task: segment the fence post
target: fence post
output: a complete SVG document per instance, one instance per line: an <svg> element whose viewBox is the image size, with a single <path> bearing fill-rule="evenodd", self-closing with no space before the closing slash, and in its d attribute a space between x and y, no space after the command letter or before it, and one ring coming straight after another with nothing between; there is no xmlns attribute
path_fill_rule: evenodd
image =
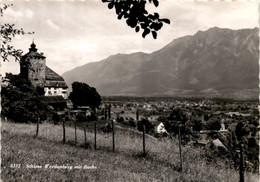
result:
<svg viewBox="0 0 260 182"><path fill-rule="evenodd" d="M136 121L140 120L139 119L139 110L137 108L136 115Z"/></svg>
<svg viewBox="0 0 260 182"><path fill-rule="evenodd" d="M66 138L65 134L66 136L65 129L65 118L61 119L63 120L63 142L65 145Z"/></svg>
<svg viewBox="0 0 260 182"><path fill-rule="evenodd" d="M106 121L107 119L107 107L106 105L104 111L105 117L104 115Z"/></svg>
<svg viewBox="0 0 260 182"><path fill-rule="evenodd" d="M145 157L146 154L145 149L145 125L143 125L143 156Z"/></svg>
<svg viewBox="0 0 260 182"><path fill-rule="evenodd" d="M84 133L85 145L85 150L86 148L87 143L86 138L86 127L84 127Z"/></svg>
<svg viewBox="0 0 260 182"><path fill-rule="evenodd" d="M181 123L179 126L179 146L180 160L180 169L182 172L182 163L183 163L182 159L182 155L181 142Z"/></svg>
<svg viewBox="0 0 260 182"><path fill-rule="evenodd" d="M97 149L96 142L96 135L97 131L96 126L96 120L94 123L94 149L96 150Z"/></svg>
<svg viewBox="0 0 260 182"><path fill-rule="evenodd" d="M77 130L76 132L77 129L76 124L76 120L75 122L75 146L77 143Z"/></svg>
<svg viewBox="0 0 260 182"><path fill-rule="evenodd" d="M110 120L111 116L111 105L109 103L108 110L108 120Z"/></svg>
<svg viewBox="0 0 260 182"><path fill-rule="evenodd" d="M38 118L37 121L36 136L37 138L38 136L39 126L39 122L40 118Z"/></svg>
<svg viewBox="0 0 260 182"><path fill-rule="evenodd" d="M114 129L114 124L113 120L111 120L112 126L112 140L113 152L115 152L115 142Z"/></svg>
<svg viewBox="0 0 260 182"><path fill-rule="evenodd" d="M244 162L243 149L243 145L244 144L240 143L240 182L244 182Z"/></svg>

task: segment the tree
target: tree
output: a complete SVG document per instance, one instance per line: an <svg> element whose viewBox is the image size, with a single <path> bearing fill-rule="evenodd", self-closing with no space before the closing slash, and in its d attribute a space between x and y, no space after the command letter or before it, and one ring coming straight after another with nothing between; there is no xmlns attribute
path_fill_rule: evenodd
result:
<svg viewBox="0 0 260 182"><path fill-rule="evenodd" d="M205 126L206 129L209 130L220 130L221 126L221 121L217 119L213 119L209 121L208 121L206 125Z"/></svg>
<svg viewBox="0 0 260 182"><path fill-rule="evenodd" d="M158 13L150 14L146 10L145 6L147 2L152 3L153 3L155 7L158 7L160 1L156 0L128 0L130 1L124 0L102 0L103 3L108 3L108 8L111 9L115 8L115 10L119 20L123 18L127 20L126 21L127 25L135 29L136 32L139 32L140 28L144 30L142 34L143 39L144 37L150 33L152 33L154 39L158 38L157 37L157 31L161 29L164 23L170 24L170 20L165 18L160 18Z"/></svg>
<svg viewBox="0 0 260 182"><path fill-rule="evenodd" d="M171 111L170 115L163 121L164 126L168 133L170 133L174 135L177 135L178 133L178 129L181 123L183 127L183 129L185 128L185 124L188 120L188 118L185 112L179 108L173 108Z"/></svg>
<svg viewBox="0 0 260 182"><path fill-rule="evenodd" d="M151 123L148 119L144 118L141 119L141 120L137 122L137 128L139 131L143 131L143 126L145 126L145 130L147 134L152 134L154 131L154 127L153 123Z"/></svg>
<svg viewBox="0 0 260 182"><path fill-rule="evenodd" d="M0 28L1 36L1 49L0 47L1 56L4 62L7 61L9 61L9 56L11 56L15 58L15 61L20 61L20 58L23 52L19 49L16 49L12 46L10 44L12 40L12 38L16 36L17 35L32 34L35 32L26 32L21 28L19 29L15 28L15 24L3 23L5 24L1 24L1 30ZM9 7L14 5L12 4L8 4L10 5L3 4L3 7L0 7L0 16L3 17L4 13L4 11Z"/></svg>
<svg viewBox="0 0 260 182"><path fill-rule="evenodd" d="M22 78L18 75L7 74L6 79L7 85L3 85L2 88L2 116L6 117L9 119L13 120L15 122L26 122L24 123L32 122L36 122L39 117L42 120L46 119L46 116L49 112L47 107L43 102L42 98L43 96L38 93L36 89L32 86L30 82Z"/></svg>
<svg viewBox="0 0 260 182"><path fill-rule="evenodd" d="M99 94L94 87L90 87L88 84L79 82L74 82L72 85L72 91L69 96L69 99L72 101L74 109L77 109L78 106L89 106L95 113L96 108L98 108L101 103L101 98Z"/></svg>
<svg viewBox="0 0 260 182"><path fill-rule="evenodd" d="M203 125L201 120L197 120L195 119L193 123L194 125L193 124L193 128L195 131L199 131L202 130Z"/></svg>

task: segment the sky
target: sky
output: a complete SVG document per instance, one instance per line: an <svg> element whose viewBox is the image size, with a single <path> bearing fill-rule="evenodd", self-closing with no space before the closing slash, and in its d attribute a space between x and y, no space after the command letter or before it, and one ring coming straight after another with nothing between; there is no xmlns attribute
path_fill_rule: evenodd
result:
<svg viewBox="0 0 260 182"><path fill-rule="evenodd" d="M212 27L228 28L232 29L251 28L259 27L258 18L258 0L226 2L201 2L169 0L160 0L159 7L155 8L152 4L148 4L147 8L150 13L158 12L161 18L170 18L171 24L165 24L158 32L157 39L153 39L151 34L147 35L145 39L141 37L142 32L136 33L134 29L128 27L124 19L118 20L114 9L108 9L107 4L99 0L71 1L28 1L16 0L11 2L13 6L8 8L5 12L1 22L14 23L17 28L23 28L25 31L36 32L32 35L20 35L13 38L12 43L16 49L20 49L26 54L33 40L37 47L39 52L43 52L46 57L46 62L49 67L59 74L61 74L74 68L92 62L100 61L108 57L119 53L128 54L135 52L143 52L150 53L163 47L175 39L182 36L195 34L198 30L205 31ZM1 63L1 74L5 75L5 72L19 73L19 63L11 59L10 62Z"/></svg>

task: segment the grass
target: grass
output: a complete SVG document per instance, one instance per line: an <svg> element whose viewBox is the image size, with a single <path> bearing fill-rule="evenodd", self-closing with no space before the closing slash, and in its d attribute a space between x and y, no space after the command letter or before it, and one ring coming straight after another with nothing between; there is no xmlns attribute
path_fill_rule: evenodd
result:
<svg viewBox="0 0 260 182"><path fill-rule="evenodd" d="M148 153L146 157L142 157L142 137L141 133L130 130L125 130L122 128L116 128L115 138L116 144L116 153L112 152L112 141L111 134L105 134L98 131L97 140L97 151L93 149L94 134L90 131L91 127L87 133L87 149L84 148L84 134L82 129L77 129L77 135L78 141L76 147L74 141L74 128L66 127L66 134L67 140L66 144L62 144L62 126L45 123L40 125L39 132L39 137L35 139L36 125L32 124L17 124L6 122L2 122L2 172L1 177L3 181L27 181L106 181L226 181L235 182L239 181L239 176L238 171L231 169L220 160L214 161L214 163L209 163L201 157L200 151L189 146L183 147L184 164L182 173L179 169L179 150L177 141L165 140L157 140L152 137L146 137L146 150ZM68 165L72 166L79 165L94 165L98 169L27 169L26 166L30 164L41 165L49 164L54 165ZM245 181L258 181L258 174L245 173ZM10 168L10 164L21 164L21 168Z"/></svg>

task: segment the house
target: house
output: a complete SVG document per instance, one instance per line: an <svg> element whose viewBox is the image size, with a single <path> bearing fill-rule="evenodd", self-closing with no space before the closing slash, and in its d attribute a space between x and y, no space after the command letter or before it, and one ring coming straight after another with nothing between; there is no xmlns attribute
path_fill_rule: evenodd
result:
<svg viewBox="0 0 260 182"><path fill-rule="evenodd" d="M21 76L27 80L31 81L32 85L35 87L40 87L44 89L44 96L62 96L64 100L65 99L69 98L68 97L67 91L68 87L63 78L46 65L46 58L43 53L39 53L37 50L36 46L33 41L29 49L29 52L24 55L21 57L20 66L20 72ZM59 101L60 103L60 99L58 99ZM49 100L50 102L50 99L46 99Z"/></svg>
<svg viewBox="0 0 260 182"><path fill-rule="evenodd" d="M163 123L161 122L156 128L157 133L167 133L167 132Z"/></svg>

